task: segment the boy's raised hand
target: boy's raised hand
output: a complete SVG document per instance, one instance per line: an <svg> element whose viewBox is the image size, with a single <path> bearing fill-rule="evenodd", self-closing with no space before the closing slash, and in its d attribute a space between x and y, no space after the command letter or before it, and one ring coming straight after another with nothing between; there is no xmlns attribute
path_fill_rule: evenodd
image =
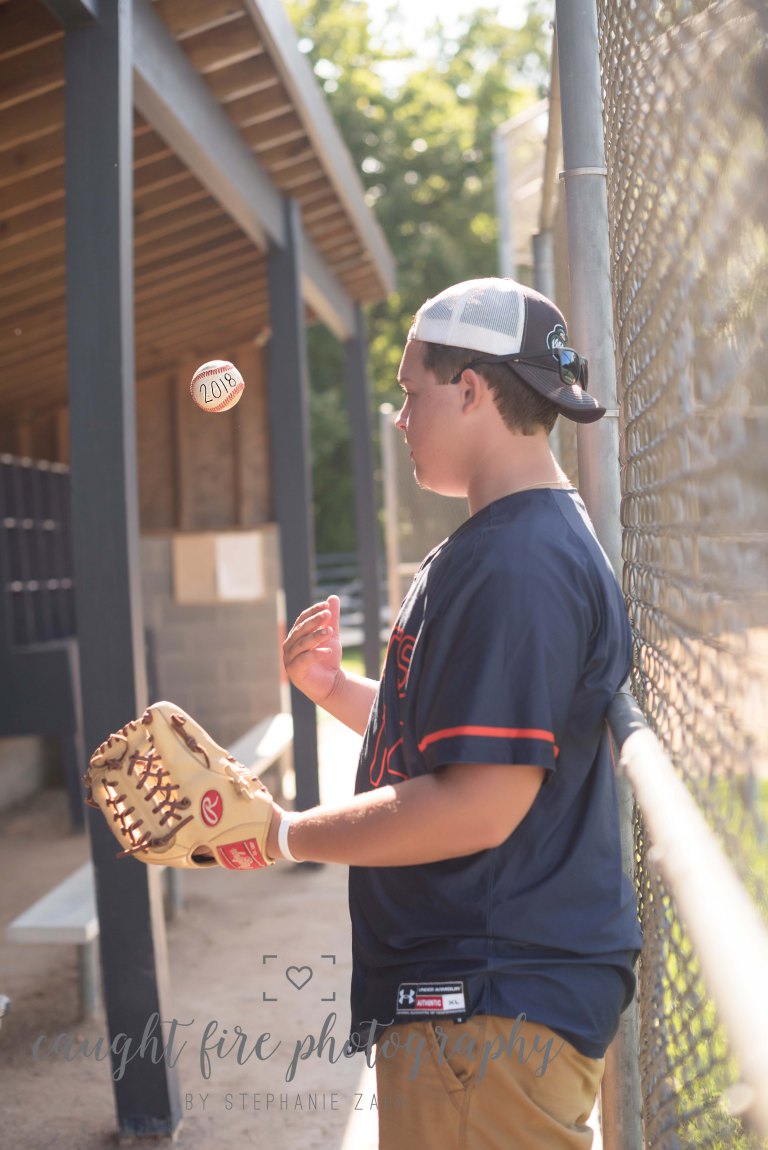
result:
<svg viewBox="0 0 768 1150"><path fill-rule="evenodd" d="M327 600L317 603L303 611L296 620L287 636L283 646L284 665L291 682L314 702L321 704L329 697L337 686L344 673L341 667L342 647L339 634L340 622L340 601L337 595L330 595Z"/></svg>

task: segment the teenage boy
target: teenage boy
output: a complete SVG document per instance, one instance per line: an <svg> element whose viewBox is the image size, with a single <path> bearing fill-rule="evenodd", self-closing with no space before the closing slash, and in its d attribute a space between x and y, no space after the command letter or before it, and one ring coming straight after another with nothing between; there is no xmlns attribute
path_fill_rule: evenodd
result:
<svg viewBox="0 0 768 1150"><path fill-rule="evenodd" d="M381 1148L385 1150L569 1150L592 1145L588 1121L603 1072L603 1055L634 992L634 965L641 943L631 884L622 874L616 792L605 716L608 705L630 670L631 635L620 589L580 499L549 450L548 435L559 414L581 423L599 419L605 411L587 391L587 362L568 346L564 317L549 300L513 280L488 278L455 284L421 306L410 330L398 376L405 397L397 421L410 451L416 480L423 488L468 501L469 519L426 557L401 606L379 684L342 669L337 597L310 607L298 618L284 645L284 661L293 684L364 738L353 799L291 815L276 809L268 847L273 856L348 864L353 943L352 1029L361 1050L375 1042Z"/></svg>

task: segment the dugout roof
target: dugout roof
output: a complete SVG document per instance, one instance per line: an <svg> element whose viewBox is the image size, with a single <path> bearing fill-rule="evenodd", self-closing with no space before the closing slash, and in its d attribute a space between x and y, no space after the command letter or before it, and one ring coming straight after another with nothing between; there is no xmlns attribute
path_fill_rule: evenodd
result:
<svg viewBox="0 0 768 1150"><path fill-rule="evenodd" d="M267 250L284 242L283 196L298 202L304 238L302 291L309 319L321 319L343 340L354 334L354 305L382 299L393 286L393 261L382 233L365 203L361 182L279 0L133 0L134 161L133 166L136 369L138 378L181 359L210 359L213 332L220 348L268 337ZM65 74L63 10L97 12L95 0L0 0L0 359L0 421L30 418L66 404L67 326L65 260Z"/></svg>

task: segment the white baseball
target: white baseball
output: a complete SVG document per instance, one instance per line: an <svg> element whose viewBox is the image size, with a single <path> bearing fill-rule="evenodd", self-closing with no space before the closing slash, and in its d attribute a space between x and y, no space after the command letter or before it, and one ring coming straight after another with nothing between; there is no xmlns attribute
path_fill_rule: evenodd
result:
<svg viewBox="0 0 768 1150"><path fill-rule="evenodd" d="M195 372L190 384L190 393L194 401L200 409L208 413L219 413L234 407L242 397L244 390L244 381L239 371L231 362L224 360L212 360L201 365Z"/></svg>

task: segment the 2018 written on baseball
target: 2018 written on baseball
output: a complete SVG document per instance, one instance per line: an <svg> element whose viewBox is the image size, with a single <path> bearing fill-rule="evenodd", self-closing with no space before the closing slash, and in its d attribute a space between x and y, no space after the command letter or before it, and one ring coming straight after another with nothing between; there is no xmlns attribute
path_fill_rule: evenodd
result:
<svg viewBox="0 0 768 1150"><path fill-rule="evenodd" d="M216 402L228 393L236 390L241 385L230 372L225 372L217 376L212 377L209 381L200 381L199 388L201 398L206 405Z"/></svg>

